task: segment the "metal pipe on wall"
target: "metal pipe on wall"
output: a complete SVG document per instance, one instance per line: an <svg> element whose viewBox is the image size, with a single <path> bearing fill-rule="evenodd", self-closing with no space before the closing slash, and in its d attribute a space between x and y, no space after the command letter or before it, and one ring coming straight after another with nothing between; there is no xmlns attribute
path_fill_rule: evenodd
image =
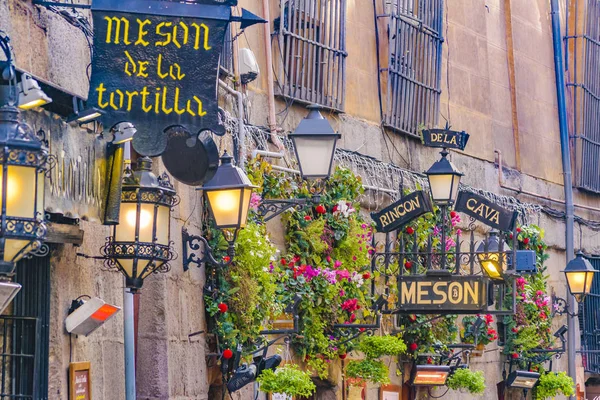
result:
<svg viewBox="0 0 600 400"><path fill-rule="evenodd" d="M555 77L557 96L558 114L560 134L561 154L563 169L565 199L566 219L566 233L565 238L566 260L566 264L574 258L574 211L569 136L567 121L567 112L565 94L565 88L562 45L562 37L561 33L558 0L551 0L551 9L553 44L554 55ZM577 373L575 364L576 352L576 323L575 319L576 303L574 296L568 294L569 311L568 322L568 372L576 387L577 383ZM573 395L569 399L576 399Z"/></svg>
<svg viewBox="0 0 600 400"><path fill-rule="evenodd" d="M124 320L124 345L125 367L125 388L126 400L136 400L136 384L135 361L135 346L134 323L134 295L126 288L124 288L123 310Z"/></svg>

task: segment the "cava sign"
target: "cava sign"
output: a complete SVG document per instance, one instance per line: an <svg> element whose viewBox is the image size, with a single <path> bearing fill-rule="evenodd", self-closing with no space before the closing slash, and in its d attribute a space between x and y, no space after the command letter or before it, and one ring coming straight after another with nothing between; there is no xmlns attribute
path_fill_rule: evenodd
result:
<svg viewBox="0 0 600 400"><path fill-rule="evenodd" d="M172 126L182 126L191 133L209 130L217 134L224 134L224 129L218 122L217 85L219 58L223 47L225 31L230 20L231 10L226 5L195 4L150 0L94 0L92 5L94 29L94 51L92 63L92 74L87 105L102 109L105 113L100 120L109 129L118 122L129 121L136 126L137 132L133 139L133 146L138 153L151 156L159 155L165 150L167 143L166 129Z"/></svg>
<svg viewBox="0 0 600 400"><path fill-rule="evenodd" d="M482 311L486 306L486 297L487 284L483 277L449 275L443 276L415 276L405 275L399 279L399 301L398 308L400 312L443 313L476 313Z"/></svg>
<svg viewBox="0 0 600 400"><path fill-rule="evenodd" d="M421 215L432 211L431 203L428 196L422 191L416 191L402 198L396 202L377 213L371 213L371 216L376 225L377 232L389 232L397 229L408 223L413 219Z"/></svg>
<svg viewBox="0 0 600 400"><path fill-rule="evenodd" d="M445 129L431 129L427 130L423 130L422 135L423 143L427 146L431 147L450 148L464 150L470 135L463 131L459 132Z"/></svg>
<svg viewBox="0 0 600 400"><path fill-rule="evenodd" d="M455 207L455 211L462 212L488 225L501 231L512 231L514 227L518 214L516 211L509 211L481 196L470 192L460 191Z"/></svg>

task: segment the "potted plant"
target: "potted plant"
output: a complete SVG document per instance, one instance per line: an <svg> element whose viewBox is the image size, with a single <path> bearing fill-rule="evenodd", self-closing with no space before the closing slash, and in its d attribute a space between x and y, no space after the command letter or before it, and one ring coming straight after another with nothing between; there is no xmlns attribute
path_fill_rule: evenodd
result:
<svg viewBox="0 0 600 400"><path fill-rule="evenodd" d="M476 344L476 348L470 355L476 357L482 355L485 346L498 338L497 331L492 327L493 317L492 315L488 314L482 317L480 316L470 316L464 317L462 321L461 338L463 343L472 344ZM483 320L481 323L476 323L479 318Z"/></svg>
<svg viewBox="0 0 600 400"><path fill-rule="evenodd" d="M297 365L291 364L287 364L282 367L278 368L274 371L270 369L264 369L257 379L261 390L266 393L276 393L285 394L289 396L298 396L307 397L311 395L315 392L316 388L308 373L300 370Z"/></svg>
<svg viewBox="0 0 600 400"><path fill-rule="evenodd" d="M389 371L386 365L381 360L366 359L362 360L351 360L346 367L345 375L349 379L349 383L361 386L366 381L379 384L386 384L390 382L389 377Z"/></svg>
<svg viewBox="0 0 600 400"><path fill-rule="evenodd" d="M480 371L472 371L469 369L463 368L459 368L448 378L447 383L448 388L467 392L473 394L483 394L486 388L484 374Z"/></svg>
<svg viewBox="0 0 600 400"><path fill-rule="evenodd" d="M383 336L368 336L362 339L358 347L358 349L364 353L367 359L375 359L385 355L396 356L405 352L407 348L402 339L396 336L387 335Z"/></svg>
<svg viewBox="0 0 600 400"><path fill-rule="evenodd" d="M575 393L574 388L574 383L571 377L564 372L552 373L554 372L548 372L541 375L537 384L534 389L533 395L536 400L540 400L549 398L553 398L558 395L561 394L568 397L573 395Z"/></svg>

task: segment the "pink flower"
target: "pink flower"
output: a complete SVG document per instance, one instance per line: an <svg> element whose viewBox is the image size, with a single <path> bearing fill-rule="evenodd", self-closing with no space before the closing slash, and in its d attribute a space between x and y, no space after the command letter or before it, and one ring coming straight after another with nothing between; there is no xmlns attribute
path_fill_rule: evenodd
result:
<svg viewBox="0 0 600 400"><path fill-rule="evenodd" d="M350 279L350 273L346 270L339 270L335 272L337 273L337 274L340 279Z"/></svg>
<svg viewBox="0 0 600 400"><path fill-rule="evenodd" d="M451 248L456 246L456 242L451 238L450 237L446 238L446 242L445 247L446 251L449 251Z"/></svg>
<svg viewBox="0 0 600 400"><path fill-rule="evenodd" d="M342 263L341 261L337 260L336 260L334 264L334 268L336 268L336 269L340 267L341 267Z"/></svg>
<svg viewBox="0 0 600 400"><path fill-rule="evenodd" d="M255 211L258 211L258 208L260 204L262 201L262 197L258 194L254 192L252 192L250 200L249 207Z"/></svg>
<svg viewBox="0 0 600 400"><path fill-rule="evenodd" d="M342 289L340 289L339 294L340 297L344 297L345 295L345 291Z"/></svg>
<svg viewBox="0 0 600 400"><path fill-rule="evenodd" d="M359 308L358 301L355 297L354 299L349 299L343 302L341 306L342 309L350 313L352 313L358 309Z"/></svg>

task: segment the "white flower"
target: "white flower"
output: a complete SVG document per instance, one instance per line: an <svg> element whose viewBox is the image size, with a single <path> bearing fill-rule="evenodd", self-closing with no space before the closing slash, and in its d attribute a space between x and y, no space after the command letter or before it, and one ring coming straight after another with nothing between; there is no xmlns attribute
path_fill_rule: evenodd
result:
<svg viewBox="0 0 600 400"><path fill-rule="evenodd" d="M364 281L361 275L354 272L352 277L351 280L358 286L356 287L361 287L364 283Z"/></svg>
<svg viewBox="0 0 600 400"><path fill-rule="evenodd" d="M334 214L341 214L345 217L348 218L350 214L356 211L356 210L352 208L352 206L348 204L345 200L340 200L337 204L337 208Z"/></svg>

